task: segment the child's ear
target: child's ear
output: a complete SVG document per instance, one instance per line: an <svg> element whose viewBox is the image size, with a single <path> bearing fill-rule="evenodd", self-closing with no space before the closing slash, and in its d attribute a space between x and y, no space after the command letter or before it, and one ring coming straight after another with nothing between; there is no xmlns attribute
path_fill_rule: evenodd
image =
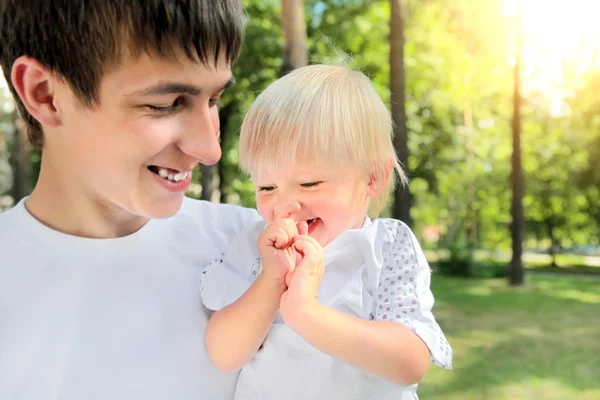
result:
<svg viewBox="0 0 600 400"><path fill-rule="evenodd" d="M28 111L41 125L46 126L55 127L61 125L61 119L54 104L55 96L55 91L54 89L56 78L48 69L35 59L27 56L21 56L15 60L12 67L11 76L12 83L22 102Z"/></svg>
<svg viewBox="0 0 600 400"><path fill-rule="evenodd" d="M390 159L384 164L382 169L373 173L369 176L369 180L367 192L370 197L378 197L382 191L387 190L389 181L389 179L392 179L392 175L394 168L394 160Z"/></svg>

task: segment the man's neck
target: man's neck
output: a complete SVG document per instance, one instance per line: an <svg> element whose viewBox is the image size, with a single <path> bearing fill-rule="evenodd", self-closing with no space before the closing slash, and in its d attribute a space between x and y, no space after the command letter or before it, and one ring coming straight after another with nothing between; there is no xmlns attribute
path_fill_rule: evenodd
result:
<svg viewBox="0 0 600 400"><path fill-rule="evenodd" d="M41 173L35 188L24 204L31 215L43 224L57 231L74 236L93 238L113 238L126 236L135 232L148 222L149 218L132 215L123 210L103 204L68 186L62 186L57 182L52 181Z"/></svg>

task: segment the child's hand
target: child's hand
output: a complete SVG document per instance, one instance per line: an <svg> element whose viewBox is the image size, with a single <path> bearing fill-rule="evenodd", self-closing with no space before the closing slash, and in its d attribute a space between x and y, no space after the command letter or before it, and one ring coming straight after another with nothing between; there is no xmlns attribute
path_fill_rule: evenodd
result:
<svg viewBox="0 0 600 400"><path fill-rule="evenodd" d="M301 258L294 271L290 271L286 277L287 291L283 293L280 303L280 311L284 321L292 326L297 317L301 316L309 312L311 308L318 305L318 294L324 271L324 263L323 248L316 240L309 236L301 235L296 238L293 246Z"/></svg>
<svg viewBox="0 0 600 400"><path fill-rule="evenodd" d="M297 264L301 259L293 245L296 239L299 234L306 234L307 228L305 221L296 222L290 217L300 210L300 205L296 203L285 207L279 211L274 221L266 227L259 236L257 243L258 249L262 264L263 270L261 274L263 274L279 282L286 288L286 275L294 270Z"/></svg>

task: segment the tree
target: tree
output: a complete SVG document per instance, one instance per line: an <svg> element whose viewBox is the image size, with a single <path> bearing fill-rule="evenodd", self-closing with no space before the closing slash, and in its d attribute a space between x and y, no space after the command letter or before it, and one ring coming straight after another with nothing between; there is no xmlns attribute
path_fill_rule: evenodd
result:
<svg viewBox="0 0 600 400"><path fill-rule="evenodd" d="M281 12L278 0L243 0L242 4L247 16L244 45L239 58L232 71L236 81L235 85L224 93L219 108L221 127L221 144L223 155L219 163L212 167L209 173L213 176L212 187L216 187L218 181L218 189L221 203L233 203L251 207L255 206L255 195L254 188L247 176L240 171L238 165L238 151L239 131L244 115L259 93L280 76L282 68L282 62L284 50L282 28L279 22ZM217 192L209 196L216 202Z"/></svg>
<svg viewBox="0 0 600 400"><path fill-rule="evenodd" d="M404 36L405 14L405 0L391 0L391 6L390 31L389 37L390 47L390 78L391 110L395 133L394 144L400 161L406 170L409 168L408 129L407 131L406 113L404 57L404 49L405 41ZM410 214L412 199L410 189L399 184L395 192L393 209L392 213L394 217L404 222L408 225L412 225Z"/></svg>
<svg viewBox="0 0 600 400"><path fill-rule="evenodd" d="M214 202L220 202L221 196L220 198L219 184L220 180L219 173L219 167L218 163L213 165L206 165L202 164L200 165L201 177L201 188L202 186L201 199L204 200Z"/></svg>
<svg viewBox="0 0 600 400"><path fill-rule="evenodd" d="M571 120L571 130L576 133L578 140L581 144L587 166L581 169L574 180L586 199L586 210L594 225L594 231L589 236L589 244L598 244L600 236L600 170L598 166L600 162L600 102L598 95L600 88L600 70L596 69L588 72L583 78L584 80L575 93L574 97L570 102L570 108L574 114ZM600 60L600 55L595 56ZM594 243L592 238L596 238Z"/></svg>
<svg viewBox="0 0 600 400"><path fill-rule="evenodd" d="M511 285L522 285L524 282L524 270L522 261L523 243L525 226L523 200L525 189L524 177L521 156L521 105L520 82L521 46L521 8L520 2L518 0L516 22L516 56L514 72L513 115L512 128L513 140L511 181L512 187L512 193L511 212L512 220L511 225L512 255L509 272L509 281Z"/></svg>
<svg viewBox="0 0 600 400"><path fill-rule="evenodd" d="M285 41L285 51L283 67L283 75L294 69L308 64L306 46L306 29L305 16L303 8L302 0L282 0L282 23Z"/></svg>
<svg viewBox="0 0 600 400"><path fill-rule="evenodd" d="M29 162L29 144L26 136L24 123L16 110L13 110L13 117L14 131L11 139L10 152L10 161L13 173L13 182L11 194L15 203L19 202L22 198L28 195L30 191L29 182L30 165Z"/></svg>
<svg viewBox="0 0 600 400"><path fill-rule="evenodd" d="M201 199L204 200L217 203L226 203L224 169L220 160L217 164L209 165L200 164L201 175L200 180L202 190L201 193ZM220 124L220 135L221 147L223 148L225 141L228 136L228 124L229 122L233 104L230 102L219 110Z"/></svg>
<svg viewBox="0 0 600 400"><path fill-rule="evenodd" d="M5 149L5 133L0 129L0 199L4 193L11 188L12 184L12 174L10 166L6 160L7 153ZM0 203L0 212L2 207Z"/></svg>

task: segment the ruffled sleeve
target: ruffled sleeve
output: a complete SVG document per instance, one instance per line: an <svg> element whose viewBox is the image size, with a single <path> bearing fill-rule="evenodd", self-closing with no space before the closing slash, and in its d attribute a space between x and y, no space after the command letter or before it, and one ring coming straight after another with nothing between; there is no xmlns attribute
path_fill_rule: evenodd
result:
<svg viewBox="0 0 600 400"><path fill-rule="evenodd" d="M226 252L219 257L210 262L202 273L201 296L204 306L211 310L216 311L236 301L252 284L260 272L261 266L256 244L258 236L265 226L264 221L259 221L242 230L230 244Z"/></svg>
<svg viewBox="0 0 600 400"><path fill-rule="evenodd" d="M442 368L451 369L452 365L452 350L446 338L431 312L434 302L434 298L430 289L431 271L421 248L412 232L405 224L400 221L389 219L380 220L385 225L387 236L382 245L382 268L376 292L373 312L375 320L389 320L401 323L420 337L428 347L431 355L431 361Z"/></svg>

